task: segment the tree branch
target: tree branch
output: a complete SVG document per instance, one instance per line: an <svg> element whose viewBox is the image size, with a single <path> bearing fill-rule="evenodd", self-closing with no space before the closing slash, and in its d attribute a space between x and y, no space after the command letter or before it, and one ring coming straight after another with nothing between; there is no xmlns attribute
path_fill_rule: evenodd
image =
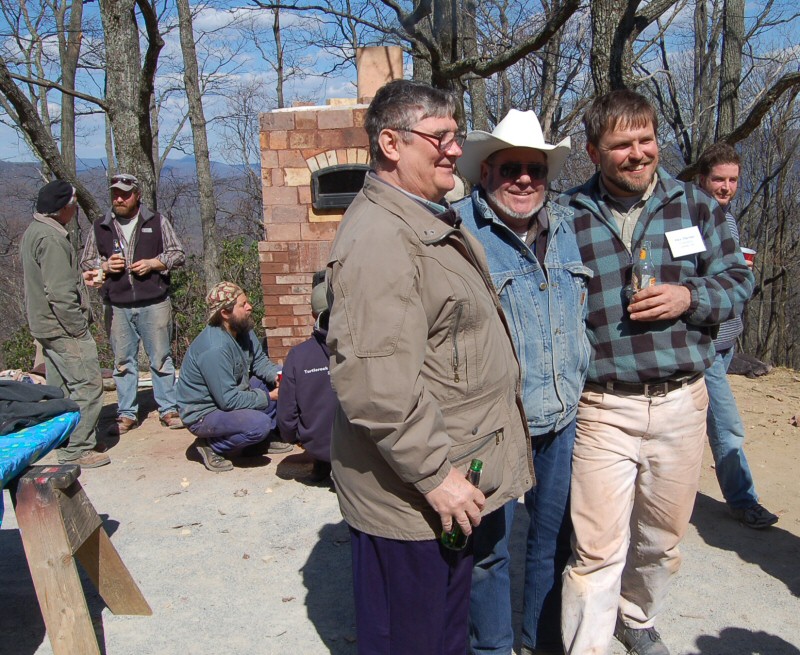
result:
<svg viewBox="0 0 800 655"><path fill-rule="evenodd" d="M32 84L40 87L54 89L71 96L97 105L106 112L108 109L108 105L104 100L75 90L67 88L58 83L47 80L37 78L33 78L13 73L9 71L8 73L11 78L28 84Z"/></svg>

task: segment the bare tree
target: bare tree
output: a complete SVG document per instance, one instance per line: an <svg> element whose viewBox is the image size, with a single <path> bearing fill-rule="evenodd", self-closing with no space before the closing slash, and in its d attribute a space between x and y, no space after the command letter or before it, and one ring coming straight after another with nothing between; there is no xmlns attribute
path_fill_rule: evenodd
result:
<svg viewBox="0 0 800 655"><path fill-rule="evenodd" d="M155 167L152 149L153 138L150 121L150 110L159 53L165 43L159 31L155 7L146 0L99 0L106 53L106 92L105 103L108 116L111 123L117 164L124 170L136 174L140 181L143 201L153 209L157 208ZM141 56L138 25L135 12L137 7L142 15L146 45L145 57Z"/></svg>
<svg viewBox="0 0 800 655"><path fill-rule="evenodd" d="M194 143L194 150L200 200L200 217L203 235L203 263L206 285L209 290L220 281L218 244L216 220L216 208L205 118L199 79L191 11L188 0L176 0L179 17L179 30L184 63L184 78L189 109L189 119L191 124Z"/></svg>

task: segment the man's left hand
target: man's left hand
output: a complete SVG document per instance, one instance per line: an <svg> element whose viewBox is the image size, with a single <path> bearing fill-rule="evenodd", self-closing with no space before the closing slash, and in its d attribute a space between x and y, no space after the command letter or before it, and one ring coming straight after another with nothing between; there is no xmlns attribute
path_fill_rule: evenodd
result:
<svg viewBox="0 0 800 655"><path fill-rule="evenodd" d="M157 259L142 259L131 264L130 269L132 273L138 276L143 276L148 274L153 271L163 270L163 264Z"/></svg>
<svg viewBox="0 0 800 655"><path fill-rule="evenodd" d="M640 321L650 321L669 320L679 317L689 309L691 302L691 292L687 287L673 284L662 284L643 289L634 295L628 307L631 320Z"/></svg>

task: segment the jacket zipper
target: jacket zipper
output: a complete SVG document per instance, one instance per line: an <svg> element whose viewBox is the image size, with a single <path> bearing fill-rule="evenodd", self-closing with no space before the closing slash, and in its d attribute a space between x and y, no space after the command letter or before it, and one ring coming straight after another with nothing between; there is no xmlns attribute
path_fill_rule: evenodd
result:
<svg viewBox="0 0 800 655"><path fill-rule="evenodd" d="M499 445L502 440L504 432L503 428L490 433L471 449L466 453L462 454L458 458L451 460L451 464L456 464L464 460L468 459L483 448L486 444L494 438L495 440L495 445Z"/></svg>
<svg viewBox="0 0 800 655"><path fill-rule="evenodd" d="M460 382L460 378L458 370L459 368L459 354L457 338L463 312L463 304L459 304L456 308L455 320L452 333L453 349L453 356L452 360L454 380L456 383Z"/></svg>

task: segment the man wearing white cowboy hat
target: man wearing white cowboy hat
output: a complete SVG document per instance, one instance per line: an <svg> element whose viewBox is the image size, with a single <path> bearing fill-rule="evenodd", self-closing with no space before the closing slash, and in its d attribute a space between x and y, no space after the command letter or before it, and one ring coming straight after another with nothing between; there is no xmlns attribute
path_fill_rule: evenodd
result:
<svg viewBox="0 0 800 655"><path fill-rule="evenodd" d="M589 346L584 326L586 283L592 272L582 265L575 237L569 223L573 211L547 203L547 184L558 175L570 151L569 137L556 145L546 144L536 114L512 109L491 133L476 130L468 135L457 167L473 186L472 195L454 205L465 225L484 245L494 285L510 325L522 371L522 392L538 485L525 494L525 506L529 515L523 607L522 653L562 653L560 622L561 575L570 553L569 489L576 412L589 360ZM513 639L508 543L517 502L511 502L484 518L474 534L474 566L470 611L471 652L511 654Z"/></svg>

